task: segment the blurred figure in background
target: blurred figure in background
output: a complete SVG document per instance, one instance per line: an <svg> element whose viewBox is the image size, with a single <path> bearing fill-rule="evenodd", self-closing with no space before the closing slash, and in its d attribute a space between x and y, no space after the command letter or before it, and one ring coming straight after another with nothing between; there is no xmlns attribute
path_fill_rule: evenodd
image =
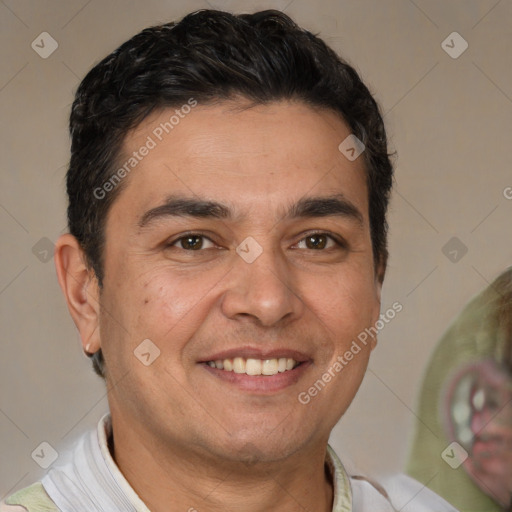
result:
<svg viewBox="0 0 512 512"><path fill-rule="evenodd" d="M512 511L512 266L466 306L440 341L429 363L421 390L415 435L406 472L442 496L462 512Z"/></svg>

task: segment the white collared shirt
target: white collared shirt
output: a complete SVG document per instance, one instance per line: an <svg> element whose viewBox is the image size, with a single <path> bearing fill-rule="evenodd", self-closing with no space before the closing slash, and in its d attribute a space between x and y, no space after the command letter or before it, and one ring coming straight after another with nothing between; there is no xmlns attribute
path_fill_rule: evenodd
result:
<svg viewBox="0 0 512 512"><path fill-rule="evenodd" d="M45 491L61 512L150 512L149 510L124 477L114 461L108 447L108 439L111 433L111 419L109 413L100 420L97 429L83 436L74 447L70 461L63 465L52 468L42 480ZM333 477L334 498L332 512L458 512L453 507L418 482L404 475L398 475L387 480L383 487L359 476L349 476L335 452L328 446L325 460Z"/></svg>

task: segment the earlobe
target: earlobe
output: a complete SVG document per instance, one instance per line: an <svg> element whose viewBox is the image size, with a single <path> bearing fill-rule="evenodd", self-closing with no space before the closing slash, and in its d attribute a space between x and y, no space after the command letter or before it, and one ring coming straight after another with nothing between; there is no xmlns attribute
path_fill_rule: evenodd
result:
<svg viewBox="0 0 512 512"><path fill-rule="evenodd" d="M59 283L65 297L69 311L80 334L83 350L90 355L100 349L99 328L99 287L93 271L88 268L82 248L75 237L70 234L63 234L56 243L54 259Z"/></svg>

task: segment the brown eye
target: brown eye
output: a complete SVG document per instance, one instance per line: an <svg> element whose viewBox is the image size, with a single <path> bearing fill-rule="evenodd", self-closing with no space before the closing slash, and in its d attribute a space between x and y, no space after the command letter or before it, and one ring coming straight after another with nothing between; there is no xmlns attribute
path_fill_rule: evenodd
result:
<svg viewBox="0 0 512 512"><path fill-rule="evenodd" d="M336 246L340 247L343 245L331 236L325 233L314 233L307 236L297 243L297 247L301 249L305 249L321 251L325 249L331 249L336 247Z"/></svg>
<svg viewBox="0 0 512 512"><path fill-rule="evenodd" d="M318 234L314 234L316 235L312 235L305 238L306 243L306 247L309 249L323 249L325 248L327 244L328 238L326 235Z"/></svg>
<svg viewBox="0 0 512 512"><path fill-rule="evenodd" d="M213 243L207 238L201 235L196 235L192 234L180 238L170 245L173 246L178 246L178 248L189 251L198 251L205 248L205 242L210 243L213 247Z"/></svg>

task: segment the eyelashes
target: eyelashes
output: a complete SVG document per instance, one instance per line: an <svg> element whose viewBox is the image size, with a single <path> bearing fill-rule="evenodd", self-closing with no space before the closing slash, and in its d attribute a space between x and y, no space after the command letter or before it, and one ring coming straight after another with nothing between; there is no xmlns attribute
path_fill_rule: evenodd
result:
<svg viewBox="0 0 512 512"><path fill-rule="evenodd" d="M321 252L328 251L335 249L347 249L347 245L345 241L334 235L328 232L320 231L317 231L308 233L295 244L291 247L302 245L299 249ZM166 248L176 248L188 252L199 252L213 248L218 247L210 237L200 232L191 232L174 239L166 244Z"/></svg>
<svg viewBox="0 0 512 512"><path fill-rule="evenodd" d="M197 252L204 248L204 240L207 240L212 246L215 246L214 242L210 238L205 235L198 233L192 233L181 237L177 239L173 242L168 244L167 247L174 247L177 243L181 243L183 246L183 241L187 247L180 247L180 249L188 251Z"/></svg>
<svg viewBox="0 0 512 512"><path fill-rule="evenodd" d="M298 244L305 242L307 246L304 248L316 251L322 250L327 250L338 247L339 248L346 248L345 242L341 242L336 238L328 233L320 232L315 232L309 234L298 242ZM313 239L324 239L325 243L321 242L314 242ZM334 245L328 246L329 240ZM312 244L312 247L308 246L308 243Z"/></svg>

